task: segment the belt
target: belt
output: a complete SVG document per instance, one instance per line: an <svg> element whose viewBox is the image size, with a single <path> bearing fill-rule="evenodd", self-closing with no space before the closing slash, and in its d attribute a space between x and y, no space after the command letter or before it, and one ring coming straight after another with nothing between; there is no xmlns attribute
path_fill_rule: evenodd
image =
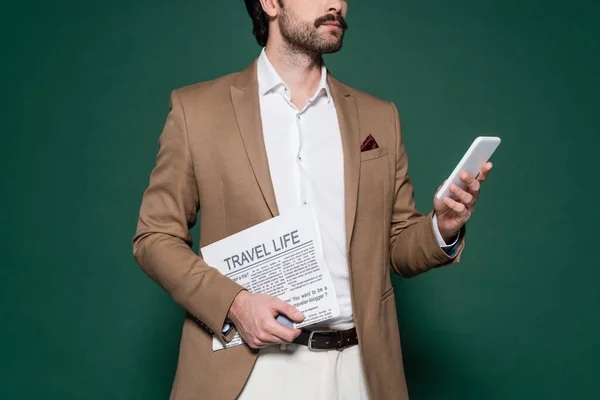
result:
<svg viewBox="0 0 600 400"><path fill-rule="evenodd" d="M358 339L355 327L344 331L318 331L302 330L300 335L292 342L298 344L307 346L311 350L333 350L331 349L339 350L358 344Z"/></svg>

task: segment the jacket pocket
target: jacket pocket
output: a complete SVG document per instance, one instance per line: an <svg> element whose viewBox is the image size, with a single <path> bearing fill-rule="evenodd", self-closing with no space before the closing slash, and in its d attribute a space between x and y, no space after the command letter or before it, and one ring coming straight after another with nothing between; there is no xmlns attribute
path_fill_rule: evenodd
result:
<svg viewBox="0 0 600 400"><path fill-rule="evenodd" d="M381 147L376 149L365 151L360 153L360 158L361 162L364 162L370 160L379 158L384 156L388 154L388 151L386 147Z"/></svg>

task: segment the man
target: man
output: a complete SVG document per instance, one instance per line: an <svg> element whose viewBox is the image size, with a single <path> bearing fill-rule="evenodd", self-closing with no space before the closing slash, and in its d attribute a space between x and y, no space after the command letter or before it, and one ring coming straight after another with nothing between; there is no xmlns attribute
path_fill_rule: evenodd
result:
<svg viewBox="0 0 600 400"><path fill-rule="evenodd" d="M178 366L171 397L175 399L337 399L408 399L403 370L394 294L390 279L390 270L407 277L458 261L464 245L464 225L470 217L479 194L479 189L492 167L488 162L476 178L464 173L465 191L453 185L454 199L434 200L434 210L424 217L415 210L412 185L407 173L408 163L395 105L341 84L326 71L321 55L338 51L342 46L348 4L340 0L245 0L257 40L264 48L259 58L244 71L174 91L150 184L144 195L134 242L134 254L141 268L187 310L183 328ZM318 334L284 327L274 319L280 313L299 323L304 317L292 306L276 298L251 293L217 271L192 252L190 230L200 212L201 247L303 205L314 208L322 238L324 259L331 273L342 315L312 330L328 330ZM211 343L213 333L224 344L238 331L248 344L213 353Z"/></svg>

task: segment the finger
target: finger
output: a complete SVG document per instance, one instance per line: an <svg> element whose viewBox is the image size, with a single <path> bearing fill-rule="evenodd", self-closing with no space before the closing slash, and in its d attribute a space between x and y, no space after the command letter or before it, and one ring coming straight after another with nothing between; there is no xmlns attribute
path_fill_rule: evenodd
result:
<svg viewBox="0 0 600 400"><path fill-rule="evenodd" d="M268 346L268 345L257 340L252 340L254 341L246 341L246 342L250 348L255 349L261 349Z"/></svg>
<svg viewBox="0 0 600 400"><path fill-rule="evenodd" d="M450 187L451 192L455 195L456 195L458 200L462 203L468 206L473 202L474 196L470 193L467 192L461 188L454 184L453 183Z"/></svg>
<svg viewBox="0 0 600 400"><path fill-rule="evenodd" d="M258 332L255 336L253 341L256 346L265 347L281 343L282 342L280 338L276 336L271 333L269 333L267 329L263 329Z"/></svg>
<svg viewBox="0 0 600 400"><path fill-rule="evenodd" d="M263 348L269 345L265 342L259 339L257 335L250 336L242 335L242 337L248 346L254 349L258 349Z"/></svg>
<svg viewBox="0 0 600 400"><path fill-rule="evenodd" d="M480 183L481 182L476 179L470 174L466 172L465 172L461 175L461 179L465 184L465 189L470 193L474 195L477 194L480 189Z"/></svg>
<svg viewBox="0 0 600 400"><path fill-rule="evenodd" d="M265 328L265 332L277 338L279 342L291 343L301 332L301 329L292 329L285 327L279 323L274 319L268 323Z"/></svg>
<svg viewBox="0 0 600 400"><path fill-rule="evenodd" d="M305 318L304 314L295 307L290 304L283 301L278 298L273 297L273 302L272 306L273 310L283 314L293 321L296 322L302 322Z"/></svg>
<svg viewBox="0 0 600 400"><path fill-rule="evenodd" d="M493 167L493 165L491 162L487 162L482 168L480 172L478 174L476 180L480 182L480 183L486 180L489 175L489 174Z"/></svg>
<svg viewBox="0 0 600 400"><path fill-rule="evenodd" d="M250 348L258 350L272 345L274 344L269 344L261 342L262 341L254 340L256 341L246 342L249 346Z"/></svg>
<svg viewBox="0 0 600 400"><path fill-rule="evenodd" d="M467 209L465 205L447 196L443 198L444 203L451 209L456 212L460 214L466 213Z"/></svg>

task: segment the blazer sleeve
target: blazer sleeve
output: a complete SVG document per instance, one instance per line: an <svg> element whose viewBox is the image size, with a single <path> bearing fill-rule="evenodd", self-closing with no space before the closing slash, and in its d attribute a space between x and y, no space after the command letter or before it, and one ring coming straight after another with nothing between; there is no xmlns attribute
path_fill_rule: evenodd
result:
<svg viewBox="0 0 600 400"><path fill-rule="evenodd" d="M137 230L133 239L133 251L136 261L145 273L171 295L174 300L196 318L204 328L213 333L223 342L229 339L222 335L221 330L233 299L244 288L221 274L218 270L207 265L204 260L191 250L192 240L190 229L195 225L199 206L198 192L191 155L188 143L188 135L183 106L177 92L173 91L171 95L170 110L162 133L159 139L159 147L155 166L150 176L149 186L144 193L138 219Z"/></svg>
<svg viewBox="0 0 600 400"><path fill-rule="evenodd" d="M401 130L397 108L394 104L390 103L393 115L395 127L395 175L393 208L391 217L390 250L391 267L396 273L405 277L412 277L434 268L458 262L464 247L465 233L461 232L461 240L455 253L451 258L440 246L436 238L433 228L433 209L426 217L417 211L414 202L414 189L408 173L408 160Z"/></svg>

